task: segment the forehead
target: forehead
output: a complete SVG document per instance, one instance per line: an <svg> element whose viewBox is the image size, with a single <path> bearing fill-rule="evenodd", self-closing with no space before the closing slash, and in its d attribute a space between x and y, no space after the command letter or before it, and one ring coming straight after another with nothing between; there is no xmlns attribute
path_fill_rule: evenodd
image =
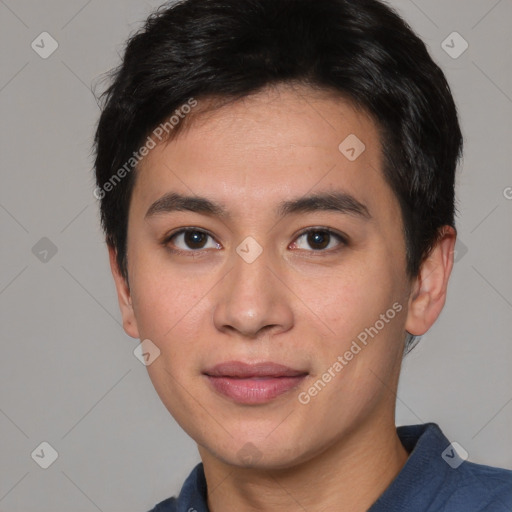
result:
<svg viewBox="0 0 512 512"><path fill-rule="evenodd" d="M393 201L394 197L382 175L382 154L378 128L370 116L354 107L350 102L330 92L314 90L303 86L280 86L266 89L248 97L213 108L206 102L201 102L178 136L167 142L158 144L143 160L139 168L135 187L139 201L148 204L171 190L206 196L213 194L222 204L229 205L236 215L252 211L251 206L262 206L310 192L333 190L343 190L370 204L379 198L385 202Z"/></svg>
<svg viewBox="0 0 512 512"><path fill-rule="evenodd" d="M168 142L171 144L180 140L198 144L198 148L212 149L230 147L234 152L252 150L265 156L272 150L294 152L304 149L325 150L337 156L339 143L351 134L358 134L360 139L366 139L367 145L373 146L376 153L380 153L380 143L377 128L372 119L365 111L356 108L353 103L333 91L318 89L313 89L303 85L279 84L262 90L238 100L219 103L214 100L202 100L199 105L184 122L185 128L178 137ZM202 157L204 153L195 152L187 157ZM191 142L195 138L203 139Z"/></svg>

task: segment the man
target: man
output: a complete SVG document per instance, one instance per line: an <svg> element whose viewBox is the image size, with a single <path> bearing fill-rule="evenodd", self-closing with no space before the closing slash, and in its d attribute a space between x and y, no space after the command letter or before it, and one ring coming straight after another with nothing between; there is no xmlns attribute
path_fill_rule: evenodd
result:
<svg viewBox="0 0 512 512"><path fill-rule="evenodd" d="M126 333L142 340L148 359L148 373L162 401L182 428L197 442L202 461L191 473L178 497L162 501L153 511L302 510L367 511L504 511L512 508L512 472L465 462L435 424L396 428L393 414L403 352L436 321L445 303L456 237L454 217L454 179L462 141L456 110L446 79L421 42L397 14L377 0L188 0L158 11L130 41L106 97L96 136L96 190Z"/></svg>

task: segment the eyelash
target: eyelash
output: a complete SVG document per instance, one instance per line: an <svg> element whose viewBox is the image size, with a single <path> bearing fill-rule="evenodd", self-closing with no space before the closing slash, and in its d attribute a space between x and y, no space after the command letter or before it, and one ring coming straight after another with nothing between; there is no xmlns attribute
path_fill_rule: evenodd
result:
<svg viewBox="0 0 512 512"><path fill-rule="evenodd" d="M169 251L174 254L194 257L209 249L186 250L174 249L168 246L172 239L182 234L191 233L201 233L212 238L214 237L209 233L200 228L188 227L176 231L165 236L161 243ZM320 232L336 238L341 242L339 246L333 249L329 249L305 250L319 256L323 254L332 254L340 250L348 244L347 238L339 233L328 228L320 227L315 227L313 228L309 228L299 233L294 240L294 242L302 237L311 233ZM298 249L302 251L303 249Z"/></svg>

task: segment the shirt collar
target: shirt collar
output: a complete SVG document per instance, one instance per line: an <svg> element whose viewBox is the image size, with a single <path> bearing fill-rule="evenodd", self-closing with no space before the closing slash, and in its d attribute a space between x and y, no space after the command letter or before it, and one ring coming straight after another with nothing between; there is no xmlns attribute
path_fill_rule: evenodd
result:
<svg viewBox="0 0 512 512"><path fill-rule="evenodd" d="M386 512L390 510L397 512L409 512L413 510L427 510L429 504L425 502L426 498L425 491L428 487L428 495L434 500L439 494L441 489L445 484L451 469L441 456L450 443L437 424L433 423L398 427L397 432L402 444L409 454L409 457L399 473L384 492L367 512Z"/></svg>

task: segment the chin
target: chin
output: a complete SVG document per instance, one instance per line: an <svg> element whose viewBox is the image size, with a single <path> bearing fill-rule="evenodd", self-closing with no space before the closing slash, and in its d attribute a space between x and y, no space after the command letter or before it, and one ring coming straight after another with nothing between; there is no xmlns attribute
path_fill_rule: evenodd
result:
<svg viewBox="0 0 512 512"><path fill-rule="evenodd" d="M280 436L276 438L261 436L257 439L253 436L241 435L234 435L221 444L210 440L198 443L218 460L222 461L224 464L242 469L248 469L265 471L291 469L312 458L323 449L319 446L301 446L303 442L284 431Z"/></svg>

